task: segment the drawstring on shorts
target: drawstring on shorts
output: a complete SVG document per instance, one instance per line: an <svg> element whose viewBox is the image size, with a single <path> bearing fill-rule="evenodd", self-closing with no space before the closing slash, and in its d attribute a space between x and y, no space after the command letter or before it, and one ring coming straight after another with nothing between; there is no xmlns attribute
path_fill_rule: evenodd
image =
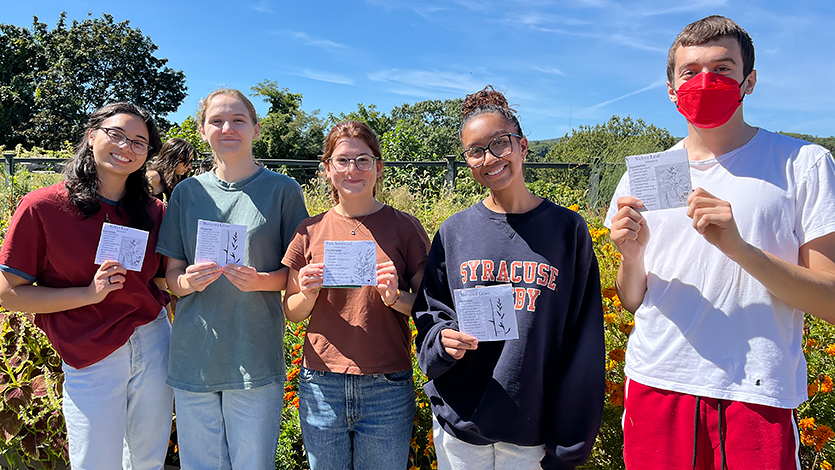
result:
<svg viewBox="0 0 835 470"><path fill-rule="evenodd" d="M723 434L723 403L720 398L718 401L718 418L719 434L721 458L721 470L726 470L725 436ZM693 453L693 462L692 469L696 470L698 450L698 434L700 418L700 411L701 397L696 395L695 417L694 424Z"/></svg>

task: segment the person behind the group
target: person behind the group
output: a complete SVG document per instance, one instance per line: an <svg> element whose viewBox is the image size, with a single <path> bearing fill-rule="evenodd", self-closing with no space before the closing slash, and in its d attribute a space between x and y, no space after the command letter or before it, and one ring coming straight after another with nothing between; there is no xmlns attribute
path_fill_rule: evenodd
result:
<svg viewBox="0 0 835 470"><path fill-rule="evenodd" d="M180 461L187 469L273 469L278 438L285 376L283 334L285 325L280 292L286 285L287 268L282 268L281 259L298 224L307 217L300 186L291 179L260 166L253 160L252 146L260 131L255 110L249 99L237 89L221 89L210 94L199 104L198 119L201 136L211 146L216 162L214 170L183 181L173 191L162 226L157 251L169 258L166 276L171 292L180 297L173 326L167 383L174 387ZM199 220L245 225L247 229L242 263L219 265L214 262L195 262Z"/></svg>
<svg viewBox="0 0 835 470"><path fill-rule="evenodd" d="M416 342L420 367L430 379L425 386L434 414L434 439L439 469L567 469L583 464L590 453L601 422L604 396L604 341L599 269L586 223L577 213L531 194L525 185L522 165L529 147L520 125L503 95L489 87L465 98L460 136L463 149L462 155L476 181L491 191L485 199L445 220L434 239L426 266L423 285L412 311L418 331ZM518 339L483 343L460 331L453 295L453 290L511 283L514 291Z"/></svg>
<svg viewBox="0 0 835 470"><path fill-rule="evenodd" d="M66 165L63 182L31 192L23 198L13 216L0 255L0 302L6 310L36 313L35 322L44 331L63 361L63 409L68 433L70 462L73 469L160 469L164 463L171 426L173 393L166 381L170 328L164 309L169 297L153 280L163 274L162 259L154 250L165 208L163 203L149 196L144 162L158 151L161 145L158 129L148 112L130 103L119 102L106 105L92 113L72 159ZM149 232L141 271L128 271L117 259L94 264L104 223L127 226Z"/></svg>
<svg viewBox="0 0 835 470"><path fill-rule="evenodd" d="M303 438L311 469L405 469L407 465L415 408L411 360L411 335L407 320L422 278L429 245L428 236L417 219L378 201L375 196L383 170L380 145L375 134L365 123L350 121L335 125L326 138L322 160L335 204L330 210L302 222L282 261L290 270L285 302L287 318L296 323L310 317L303 352L303 363L299 377L299 411ZM323 287L325 241L375 241L376 249L376 285L352 289Z"/></svg>
<svg viewBox="0 0 835 470"><path fill-rule="evenodd" d="M803 311L833 322L832 300L835 296L835 170L832 156L824 148L748 125L743 118L742 98L752 93L757 80L752 39L738 24L722 16L710 16L686 26L670 47L667 68L669 98L688 121L688 136L672 148L687 150L693 188L686 207L644 212L642 202L630 196L629 176L625 173L613 198L607 217L612 239L623 257L616 284L621 303L637 317L625 356L627 381L624 420L624 456L628 469L800 468L794 408L807 399L806 366L802 349Z"/></svg>
<svg viewBox="0 0 835 470"><path fill-rule="evenodd" d="M172 138L164 143L157 158L151 162L146 173L151 186L151 194L158 199L168 201L174 188L180 182L184 179L192 167L192 163L196 155L194 147L186 140L179 138Z"/></svg>

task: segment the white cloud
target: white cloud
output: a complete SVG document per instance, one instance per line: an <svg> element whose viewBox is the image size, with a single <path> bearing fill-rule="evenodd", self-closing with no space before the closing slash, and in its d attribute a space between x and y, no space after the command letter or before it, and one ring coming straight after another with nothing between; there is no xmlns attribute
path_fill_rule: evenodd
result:
<svg viewBox="0 0 835 470"><path fill-rule="evenodd" d="M325 39L314 37L304 32L292 31L281 31L270 33L274 35L287 35L301 43L308 46L320 48L330 53L342 53L351 49L350 46Z"/></svg>
<svg viewBox="0 0 835 470"><path fill-rule="evenodd" d="M326 82L353 86L355 84L353 79L338 74L307 69L304 69L300 72L296 73L296 75L314 80Z"/></svg>
<svg viewBox="0 0 835 470"><path fill-rule="evenodd" d="M257 11L264 13L272 13L273 11L271 7L270 3L264 0L262 0L255 4L249 4L248 7Z"/></svg>
<svg viewBox="0 0 835 470"><path fill-rule="evenodd" d="M577 111L578 117L588 116L595 111L610 104L647 91L666 85L666 78L660 78L651 84L643 88L623 95L613 99L598 103L589 107L583 108Z"/></svg>
<svg viewBox="0 0 835 470"><path fill-rule="evenodd" d="M402 84L419 89L438 89L452 91L469 93L484 87L480 80L477 84L471 74L462 74L449 72L393 69L389 69L369 74L368 78L374 81Z"/></svg>

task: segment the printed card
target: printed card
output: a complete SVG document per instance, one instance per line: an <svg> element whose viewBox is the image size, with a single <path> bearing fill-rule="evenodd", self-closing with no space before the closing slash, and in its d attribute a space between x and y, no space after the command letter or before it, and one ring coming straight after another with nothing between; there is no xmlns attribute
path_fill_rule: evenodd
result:
<svg viewBox="0 0 835 470"><path fill-rule="evenodd" d="M115 260L120 262L126 269L134 271L141 271L144 260L149 234L149 232L128 227L108 223L104 222L96 254L95 263L99 265L108 260Z"/></svg>
<svg viewBox="0 0 835 470"><path fill-rule="evenodd" d="M198 220L198 227L195 259L195 263L208 262L214 262L222 266L230 263L243 264L248 226L202 220Z"/></svg>
<svg viewBox="0 0 835 470"><path fill-rule="evenodd" d="M324 266L323 287L356 287L368 285L377 286L376 265L376 243L372 241L324 241Z"/></svg>
<svg viewBox="0 0 835 470"><path fill-rule="evenodd" d="M501 284L492 286L454 290L455 305L460 331L476 338L480 341L494 341L518 339L518 332L512 284Z"/></svg>
<svg viewBox="0 0 835 470"><path fill-rule="evenodd" d="M632 196L641 200L648 210L666 209L686 206L688 197L692 191L689 163L686 148L664 152L626 157L627 170L629 175L629 183Z"/></svg>

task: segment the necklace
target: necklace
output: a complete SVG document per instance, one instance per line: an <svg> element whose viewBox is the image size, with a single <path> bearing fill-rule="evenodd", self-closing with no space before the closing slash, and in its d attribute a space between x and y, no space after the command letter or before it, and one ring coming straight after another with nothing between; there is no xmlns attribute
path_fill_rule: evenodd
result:
<svg viewBox="0 0 835 470"><path fill-rule="evenodd" d="M349 227L351 235L354 236L356 235L356 231L363 223L370 213L364 216L356 226L352 229L350 224L344 214L340 214L348 227Z"/></svg>

